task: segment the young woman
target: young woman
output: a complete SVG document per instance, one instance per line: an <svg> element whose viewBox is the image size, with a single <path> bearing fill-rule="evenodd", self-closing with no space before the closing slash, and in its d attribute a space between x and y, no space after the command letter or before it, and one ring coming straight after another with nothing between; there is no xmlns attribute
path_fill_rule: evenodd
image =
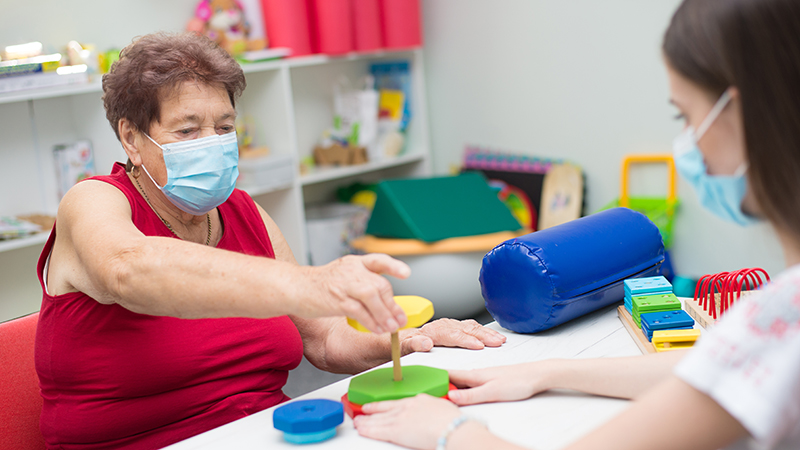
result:
<svg viewBox="0 0 800 450"><path fill-rule="evenodd" d="M523 399L552 388L568 388L595 394L636 400L628 410L572 445L568 449L695 449L746 448L750 437L766 448L800 448L800 197L800 2L796 0L685 0L675 14L664 38L663 50L672 99L687 127L674 143L677 170L693 185L704 206L724 218L742 225L764 218L771 222L782 244L788 269L756 297L734 309L690 351L619 359L534 362L513 367L450 373L452 382L467 389L451 392L450 399L458 405ZM355 424L361 435L422 449L516 448L473 421L465 420L453 402L420 396L410 399L365 405L366 416L357 417ZM647 388L655 379L660 382L651 389Z"/></svg>

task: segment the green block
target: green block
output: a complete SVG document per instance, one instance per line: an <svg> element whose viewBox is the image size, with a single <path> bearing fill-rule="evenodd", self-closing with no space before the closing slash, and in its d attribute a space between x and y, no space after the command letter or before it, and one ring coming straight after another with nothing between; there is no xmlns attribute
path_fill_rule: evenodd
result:
<svg viewBox="0 0 800 450"><path fill-rule="evenodd" d="M679 299L672 293L667 294L645 295L632 297L632 317L637 326L641 327L640 315L644 313L655 312L663 312L677 310L681 309L681 304Z"/></svg>
<svg viewBox="0 0 800 450"><path fill-rule="evenodd" d="M393 367L379 369L356 376L351 380L348 391L348 400L353 403L361 405L377 401L394 400L414 396L420 393L425 393L435 397L442 397L448 392L449 384L449 376L446 370L423 366L412 365L402 367L403 379L396 383L393 379Z"/></svg>
<svg viewBox="0 0 800 450"><path fill-rule="evenodd" d="M376 186L376 202L366 230L367 234L385 238L414 239L430 242L451 238L519 230L521 226L480 173L468 173L457 176L411 179L385 180Z"/></svg>

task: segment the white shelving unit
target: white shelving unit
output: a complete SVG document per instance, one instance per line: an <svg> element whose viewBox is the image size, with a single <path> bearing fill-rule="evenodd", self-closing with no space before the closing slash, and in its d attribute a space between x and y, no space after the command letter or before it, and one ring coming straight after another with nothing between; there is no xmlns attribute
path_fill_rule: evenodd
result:
<svg viewBox="0 0 800 450"><path fill-rule="evenodd" d="M236 107L240 114L251 117L255 126L254 145L268 145L274 155L291 155L295 172L293 182L265 189L247 189L249 193L277 222L299 262L308 263L308 249L304 210L305 204L334 200L336 188L358 181L373 181L383 178L429 175L431 167L427 113L421 49L352 54L339 57L319 55L243 65L248 86ZM0 215L35 213L56 214L58 203L52 149L55 144L90 138L94 148L96 171L107 174L115 161L125 162L127 158L106 119L101 99L102 85L98 76L91 83L0 94L0 175ZM309 156L322 131L332 124L332 86L343 74L353 81L367 74L371 62L410 60L412 75L412 117L408 131L406 151L398 157L355 166L315 169L301 176L299 172L299 160ZM35 273L35 259L47 237L47 232L32 237L0 243L0 319L5 305L21 296L37 304L40 300L40 290ZM21 264L31 276L9 278Z"/></svg>

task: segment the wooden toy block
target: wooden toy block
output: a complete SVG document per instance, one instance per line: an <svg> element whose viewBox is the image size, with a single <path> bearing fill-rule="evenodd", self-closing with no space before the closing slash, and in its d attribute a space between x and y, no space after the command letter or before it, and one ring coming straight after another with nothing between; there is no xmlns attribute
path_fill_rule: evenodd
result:
<svg viewBox="0 0 800 450"><path fill-rule="evenodd" d="M700 304L697 300L689 298L684 301L684 308L689 315L701 326L708 331L715 324L720 316L721 316L720 299L721 294L717 293L715 296L715 308L717 312L717 319L713 318ZM743 291L737 301L745 300L757 291Z"/></svg>
<svg viewBox="0 0 800 450"><path fill-rule="evenodd" d="M277 429L284 432L284 439L288 442L296 444L305 444L319 442L329 439L336 435L336 427L343 422L344 410L342 403L325 399L314 399L291 402L275 409L273 413L273 426Z"/></svg>
<svg viewBox="0 0 800 450"><path fill-rule="evenodd" d="M679 299L673 293L665 294L638 296L632 297L632 317L638 328L641 326L640 316L642 313L668 311L681 309L681 304Z"/></svg>
<svg viewBox="0 0 800 450"><path fill-rule="evenodd" d="M446 370L423 366L405 366L403 379L395 382L392 377L392 368L384 368L371 371L355 377L351 380L348 391L348 400L361 405L377 401L392 400L415 396L420 393L425 393L438 398L447 394L449 383L449 376Z"/></svg>
<svg viewBox="0 0 800 450"><path fill-rule="evenodd" d="M643 333L641 329L635 325L631 316L624 306L619 306L617 309L618 316L624 327L632 337L639 350L644 354L655 353L655 348Z"/></svg>
<svg viewBox="0 0 800 450"><path fill-rule="evenodd" d="M632 302L633 310L640 313L653 312L668 311L676 309L680 309L681 304L678 298L674 294L670 293L668 294L664 294L641 296L636 296L632 297Z"/></svg>
<svg viewBox="0 0 800 450"><path fill-rule="evenodd" d="M642 323L642 331L649 341L652 341L653 334L655 330L651 330L646 327L644 323ZM687 327L679 327L669 328L669 330L689 330L693 329L692 325Z"/></svg>
<svg viewBox="0 0 800 450"><path fill-rule="evenodd" d="M650 293L672 293L672 285L662 276L655 276L657 277L634 278L624 280L624 290L632 296L642 295Z"/></svg>
<svg viewBox="0 0 800 450"><path fill-rule="evenodd" d="M661 352L684 349L692 347L696 341L700 336L700 330L694 329L689 330L656 330L653 335L652 342L657 352Z"/></svg>
<svg viewBox="0 0 800 450"><path fill-rule="evenodd" d="M640 315L640 318L642 325L653 331L664 329L671 329L685 327L693 327L695 322L688 313L679 309L671 311L661 312L644 313Z"/></svg>
<svg viewBox="0 0 800 450"><path fill-rule="evenodd" d="M433 303L423 297L406 295L407 296L395 296L394 300L404 311L407 317L407 324L400 329L415 328L423 325L433 317L434 312ZM354 319L348 318L347 320L349 325L359 331L364 332L370 332L367 328Z"/></svg>
<svg viewBox="0 0 800 450"><path fill-rule="evenodd" d="M640 315L640 320L642 331L649 340L652 340L653 332L657 330L665 330L692 329L695 323L689 314L684 311L679 309L679 310L660 312L644 313Z"/></svg>

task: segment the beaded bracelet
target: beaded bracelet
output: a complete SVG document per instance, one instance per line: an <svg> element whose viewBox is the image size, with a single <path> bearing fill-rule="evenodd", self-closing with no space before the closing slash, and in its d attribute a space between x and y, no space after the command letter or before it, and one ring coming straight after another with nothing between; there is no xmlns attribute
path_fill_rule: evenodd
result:
<svg viewBox="0 0 800 450"><path fill-rule="evenodd" d="M439 438L437 442L436 450L445 450L449 436L461 425L468 420L472 420L482 422L466 415L461 415L453 420L443 432Z"/></svg>

